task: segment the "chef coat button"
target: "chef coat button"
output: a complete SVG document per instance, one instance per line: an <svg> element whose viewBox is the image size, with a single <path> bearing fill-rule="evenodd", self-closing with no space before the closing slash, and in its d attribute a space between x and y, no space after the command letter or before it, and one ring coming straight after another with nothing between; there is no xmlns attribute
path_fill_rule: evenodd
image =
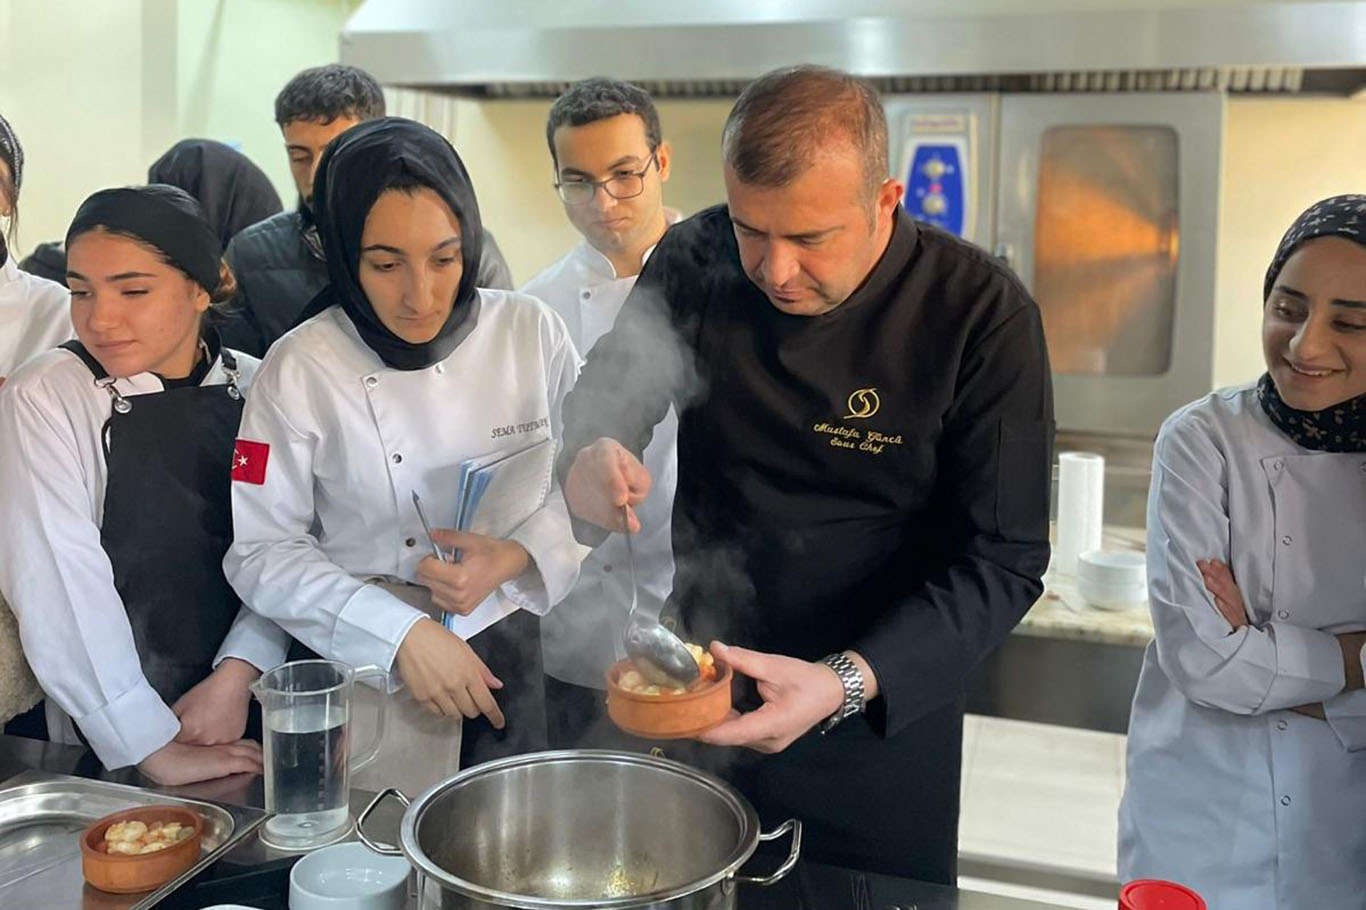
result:
<svg viewBox="0 0 1366 910"><path fill-rule="evenodd" d="M435 372L440 375L444 374L445 370L443 363L439 363L435 365Z"/></svg>
<svg viewBox="0 0 1366 910"><path fill-rule="evenodd" d="M1289 535L1284 535L1281 539L1282 544L1289 546L1292 542L1292 537Z"/></svg>
<svg viewBox="0 0 1366 910"><path fill-rule="evenodd" d="M1284 462L1280 460L1276 460L1273 465L1274 469L1278 471L1282 470L1284 466Z"/></svg>
<svg viewBox="0 0 1366 910"><path fill-rule="evenodd" d="M377 386L378 380L375 376L370 376L365 378L365 384L367 388L373 388Z"/></svg>
<svg viewBox="0 0 1366 910"><path fill-rule="evenodd" d="M408 537L404 542L406 547L411 548L416 545L416 539L412 537Z"/></svg>
<svg viewBox="0 0 1366 910"><path fill-rule="evenodd" d="M587 300L591 298L591 291L587 290L583 290L581 293L581 299Z"/></svg>
<svg viewBox="0 0 1366 910"><path fill-rule="evenodd" d="M1365 473L1366 473L1366 462L1362 462L1360 465L1360 470Z"/></svg>
<svg viewBox="0 0 1366 910"><path fill-rule="evenodd" d="M403 456L399 453L394 453L391 457L391 459L394 464L398 464L402 462Z"/></svg>
<svg viewBox="0 0 1366 910"><path fill-rule="evenodd" d="M1283 620L1288 619L1289 615L1290 615L1288 611L1284 610L1280 610L1277 614L1279 618Z"/></svg>
<svg viewBox="0 0 1366 910"><path fill-rule="evenodd" d="M1291 803L1291 798L1287 795L1281 797L1280 802L1282 806L1289 806Z"/></svg>
<svg viewBox="0 0 1366 910"><path fill-rule="evenodd" d="M603 567L603 571L606 573L612 573L613 569L612 565L606 563Z"/></svg>
<svg viewBox="0 0 1366 910"><path fill-rule="evenodd" d="M1287 729L1288 725L1287 721L1283 720L1279 720L1277 723L1277 730L1283 731Z"/></svg>

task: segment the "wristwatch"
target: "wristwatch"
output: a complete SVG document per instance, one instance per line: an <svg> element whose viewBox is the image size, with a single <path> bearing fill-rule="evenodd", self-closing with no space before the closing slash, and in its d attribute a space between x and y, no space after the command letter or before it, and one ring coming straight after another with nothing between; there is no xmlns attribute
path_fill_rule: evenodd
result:
<svg viewBox="0 0 1366 910"><path fill-rule="evenodd" d="M842 706L822 722L820 730L822 734L827 733L848 718L865 710L865 681L862 673L854 662L843 653L834 653L822 659L822 662L831 668L839 678L844 690L844 700Z"/></svg>

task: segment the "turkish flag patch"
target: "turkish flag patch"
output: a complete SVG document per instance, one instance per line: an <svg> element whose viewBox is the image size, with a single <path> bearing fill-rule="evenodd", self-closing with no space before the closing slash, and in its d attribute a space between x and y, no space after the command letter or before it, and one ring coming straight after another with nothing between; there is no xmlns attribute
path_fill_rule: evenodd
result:
<svg viewBox="0 0 1366 910"><path fill-rule="evenodd" d="M235 444L231 474L231 479L236 482L241 482L258 485L264 484L270 448L269 444L239 438Z"/></svg>

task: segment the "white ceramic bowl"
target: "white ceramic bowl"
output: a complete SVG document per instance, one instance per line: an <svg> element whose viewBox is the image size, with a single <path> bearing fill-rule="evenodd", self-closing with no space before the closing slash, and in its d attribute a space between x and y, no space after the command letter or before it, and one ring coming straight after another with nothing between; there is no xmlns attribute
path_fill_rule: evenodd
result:
<svg viewBox="0 0 1366 910"><path fill-rule="evenodd" d="M1087 579L1078 579L1078 594L1091 606L1106 610L1126 610L1141 607L1147 602L1147 584L1131 585L1107 585Z"/></svg>
<svg viewBox="0 0 1366 910"><path fill-rule="evenodd" d="M1090 550L1078 556L1077 589L1081 597L1091 605L1100 609L1121 610L1137 607L1146 603L1148 598L1145 555L1130 551Z"/></svg>
<svg viewBox="0 0 1366 910"><path fill-rule="evenodd" d="M349 842L321 848L300 859L292 868L290 875L289 910L404 910L407 902L410 865L405 858L381 856L360 843Z"/></svg>
<svg viewBox="0 0 1366 910"><path fill-rule="evenodd" d="M1146 560L1144 554L1130 551L1110 551L1097 549L1081 553L1078 558L1077 580L1084 578L1108 586L1132 586L1146 584Z"/></svg>

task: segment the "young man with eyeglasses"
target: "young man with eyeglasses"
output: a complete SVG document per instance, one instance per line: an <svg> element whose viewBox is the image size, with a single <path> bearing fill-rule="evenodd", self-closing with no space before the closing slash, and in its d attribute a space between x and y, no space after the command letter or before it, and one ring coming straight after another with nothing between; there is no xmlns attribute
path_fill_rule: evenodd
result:
<svg viewBox="0 0 1366 910"><path fill-rule="evenodd" d="M670 146L662 140L658 114L648 93L628 83L596 77L571 86L552 106L547 123L547 140L554 169L554 184L569 220L585 240L520 289L545 301L563 318L579 351L585 352L611 328L646 259L678 214L662 206L662 186L670 174ZM617 534L598 546L583 563L576 588L541 621L551 748L593 746L640 747L642 742L621 736L606 720L603 694L605 669L623 655L621 641L632 594L624 539ZM644 459L656 481L650 497L638 510L644 528L634 544L641 607L656 615L670 592L673 570L670 525L674 485L676 417L670 412L645 451Z"/></svg>

